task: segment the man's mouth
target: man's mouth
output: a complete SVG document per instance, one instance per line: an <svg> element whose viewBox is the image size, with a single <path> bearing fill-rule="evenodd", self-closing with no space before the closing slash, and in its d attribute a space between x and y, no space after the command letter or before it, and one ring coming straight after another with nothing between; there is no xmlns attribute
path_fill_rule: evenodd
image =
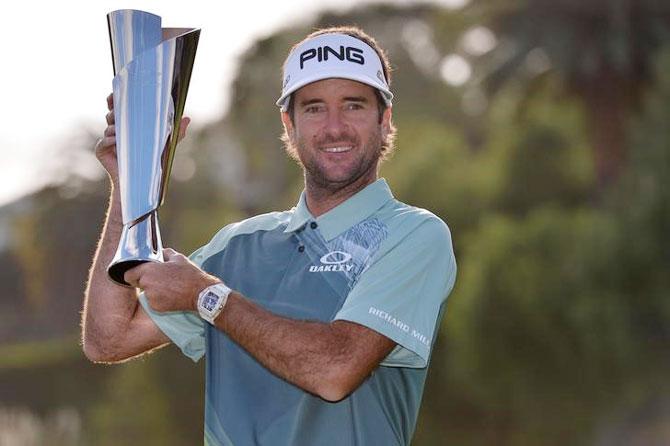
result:
<svg viewBox="0 0 670 446"><path fill-rule="evenodd" d="M347 146L326 147L322 148L323 151L330 153L341 153L346 152L352 150L353 146L349 145L345 145Z"/></svg>

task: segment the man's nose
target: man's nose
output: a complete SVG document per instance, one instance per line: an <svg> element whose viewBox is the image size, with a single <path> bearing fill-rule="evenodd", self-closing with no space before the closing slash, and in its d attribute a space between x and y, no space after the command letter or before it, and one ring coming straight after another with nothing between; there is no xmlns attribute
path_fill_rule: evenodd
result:
<svg viewBox="0 0 670 446"><path fill-rule="evenodd" d="M346 125L343 120L343 116L342 112L339 108L335 108L328 111L325 124L326 128L325 129L329 134L334 135L338 135L345 131Z"/></svg>

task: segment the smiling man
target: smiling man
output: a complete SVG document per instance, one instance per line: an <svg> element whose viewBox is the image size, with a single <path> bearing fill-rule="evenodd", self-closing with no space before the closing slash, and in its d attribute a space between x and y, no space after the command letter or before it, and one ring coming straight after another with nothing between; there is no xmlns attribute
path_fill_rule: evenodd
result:
<svg viewBox="0 0 670 446"><path fill-rule="evenodd" d="M261 215L225 227L189 258L166 248L166 263L145 263L126 272L125 280L142 290L141 294L107 280L106 267L114 253L121 230L114 138L113 114L107 116L109 125L95 151L111 177L112 191L108 216L91 272L84 305L83 336L85 354L95 362L119 362L172 342L194 361L206 356L205 444L213 445L409 445L415 428L430 355L447 296L455 283L456 267L449 231L444 222L428 211L397 202L384 179L378 179L379 164L391 151L395 130L392 123L389 63L376 41L357 28L332 28L315 32L293 47L284 65L283 90L279 101L287 152L303 166L305 187L295 209Z"/></svg>

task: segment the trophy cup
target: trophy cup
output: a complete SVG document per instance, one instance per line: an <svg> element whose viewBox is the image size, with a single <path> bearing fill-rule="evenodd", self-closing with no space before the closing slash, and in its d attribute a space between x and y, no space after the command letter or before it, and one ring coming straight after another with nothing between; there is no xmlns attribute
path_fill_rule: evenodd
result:
<svg viewBox="0 0 670 446"><path fill-rule="evenodd" d="M157 212L164 199L178 136L179 124L181 120L198 42L200 30L189 28L161 28L161 18L153 14L135 10L119 10L107 14L114 72L113 93L120 194L123 223L122 235L115 255L108 268L109 277L119 284L130 286L123 279L125 272L140 263L163 261L161 240Z"/></svg>

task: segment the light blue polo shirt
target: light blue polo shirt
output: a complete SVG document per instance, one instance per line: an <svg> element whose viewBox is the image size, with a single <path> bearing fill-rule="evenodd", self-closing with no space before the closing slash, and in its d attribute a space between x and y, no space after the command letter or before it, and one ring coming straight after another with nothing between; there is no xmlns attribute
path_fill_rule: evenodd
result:
<svg viewBox="0 0 670 446"><path fill-rule="evenodd" d="M397 345L370 377L345 399L335 403L327 402L275 376L223 333L190 312L157 313L149 309L143 295L141 302L156 323L185 354L194 360L206 355L205 445L404 445L410 443L415 427L432 346L447 297L454 285L456 266L449 230L444 222L428 211L404 204L394 199L385 180L381 178L317 219L309 213L303 193L297 206L289 211L268 213L226 226L206 245L190 256L196 264L257 304L276 314L294 319L320 321L347 320L366 326L393 340Z"/></svg>

